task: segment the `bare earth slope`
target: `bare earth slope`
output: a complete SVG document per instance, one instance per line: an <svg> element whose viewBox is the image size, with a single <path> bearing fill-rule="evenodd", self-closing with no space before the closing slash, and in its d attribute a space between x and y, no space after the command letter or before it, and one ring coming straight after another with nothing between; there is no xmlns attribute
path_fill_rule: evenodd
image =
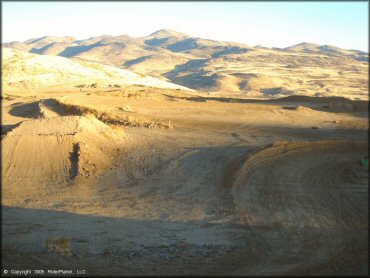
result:
<svg viewBox="0 0 370 278"><path fill-rule="evenodd" d="M139 85L163 88L183 89L187 88L161 80L152 77L140 75L127 70L95 63L79 61L55 56L32 54L12 49L2 48L2 86L8 90L13 89L32 89L50 87L59 88L66 87L70 88L91 86L96 87L103 87L114 86L118 87L128 85Z"/></svg>
<svg viewBox="0 0 370 278"><path fill-rule="evenodd" d="M275 48L271 49L258 46L252 47L244 44L195 38L172 30L163 29L141 38L133 38L125 35L117 36L105 36L95 37L84 40L76 40L70 37L46 37L26 41L22 43L16 42L3 44L4 46L40 54L56 55L88 61L92 61L132 70L138 73L145 74L159 78L200 91L239 94L251 96L272 98L296 94L315 96L341 96L353 99L368 99L368 53L355 50L346 50L333 46L304 43L282 49Z"/></svg>

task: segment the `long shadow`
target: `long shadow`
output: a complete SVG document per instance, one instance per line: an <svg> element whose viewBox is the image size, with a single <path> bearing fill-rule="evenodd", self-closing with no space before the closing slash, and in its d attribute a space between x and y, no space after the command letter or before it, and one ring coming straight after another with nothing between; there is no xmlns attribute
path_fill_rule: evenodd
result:
<svg viewBox="0 0 370 278"><path fill-rule="evenodd" d="M203 87L210 86L216 82L216 76L205 76L204 66L206 62L207 64L208 59L194 59L180 65L176 65L174 69L166 73L165 77L169 79L170 81L180 85L186 86L192 89L197 89ZM190 70L189 74L185 76L177 77L177 73L184 71L188 71Z"/></svg>
<svg viewBox="0 0 370 278"><path fill-rule="evenodd" d="M198 47L197 39L193 38L186 38L168 46L166 48L173 52L181 52L191 50Z"/></svg>
<svg viewBox="0 0 370 278"><path fill-rule="evenodd" d="M166 73L165 76L166 77L173 81L171 78L175 78L177 73L184 71L186 71L191 70L191 74L198 74L205 73L204 69L203 69L205 64L206 64L209 59L195 59L189 61L184 64L178 65L176 65L174 69ZM200 78L204 78L204 76L197 76Z"/></svg>
<svg viewBox="0 0 370 278"><path fill-rule="evenodd" d="M17 127L22 123L20 122L21 123L13 124L5 125L1 125L1 135L3 136L5 135L12 130Z"/></svg>
<svg viewBox="0 0 370 278"><path fill-rule="evenodd" d="M257 137L267 137L271 136L280 138L279 140L307 141L324 140L345 140L364 141L368 141L368 129L352 128L348 128L337 126L321 128L314 126L298 127L300 126L288 126L267 125L263 126L253 126L257 130L249 132L248 130L238 132L239 135L250 135L254 136L254 132L258 134Z"/></svg>
<svg viewBox="0 0 370 278"><path fill-rule="evenodd" d="M66 58L71 57L77 55L85 51L87 51L96 47L99 47L105 45L99 42L94 44L93 44L85 46L85 45L78 46L74 46L68 47L60 53L58 54L59 56L68 57Z"/></svg>
<svg viewBox="0 0 370 278"><path fill-rule="evenodd" d="M41 101L43 105L52 111L56 113L60 116L65 116L70 114L60 105L58 103L55 99L44 99Z"/></svg>
<svg viewBox="0 0 370 278"><path fill-rule="evenodd" d="M218 240L207 239L207 233L222 224L208 224L203 221L189 221L185 222L162 220L118 218L80 214L42 209L36 209L2 206L2 264L4 269L18 269L26 267L33 269L84 269L91 275L108 275L113 273L123 275L133 272L147 275L158 273L177 275L193 273L187 269L190 263L196 274L231 274L233 269L250 269L249 275L258 274L258 268L263 269L271 267L271 263L278 263L283 272L295 270L301 271L308 267L311 271L321 264L326 264L325 253L334 250L343 257L350 259L357 250L367 250L367 229L355 227L346 231L349 240L339 243L332 239L333 233L340 231L335 228L299 227L272 224L258 227L234 224L232 230L240 229L245 232L245 237L239 239L239 245L227 250ZM46 252L46 239L64 238L70 241L73 257L68 257ZM368 254L364 254L356 259L357 267L344 270L359 274L368 271ZM190 240L196 234L201 240L195 243ZM164 267L164 271L154 270L153 266ZM185 242L183 236L189 233ZM230 235L235 235L233 231Z"/></svg>
<svg viewBox="0 0 370 278"><path fill-rule="evenodd" d="M244 54L250 51L249 50L249 49L245 47L229 46L225 46L220 48L223 50L217 51L213 54L212 55L213 58L218 58L223 55L232 54Z"/></svg>
<svg viewBox="0 0 370 278"><path fill-rule="evenodd" d="M75 177L78 175L79 159L79 154L80 148L79 143L74 143L73 146L73 150L70 154L69 158L71 167L70 168L69 176L71 181L72 180L76 178Z"/></svg>
<svg viewBox="0 0 370 278"><path fill-rule="evenodd" d="M13 116L29 118L36 118L39 116L40 112L38 101L30 103L22 103L14 104L10 110L9 109L9 114Z"/></svg>
<svg viewBox="0 0 370 278"><path fill-rule="evenodd" d="M362 117L368 117L369 107L370 102L365 100L353 100L342 97L320 97L298 96L294 95L292 96L284 97L276 99L271 100L271 102L294 103L297 105L304 106L315 110L320 111L335 113L350 113L357 116Z"/></svg>
<svg viewBox="0 0 370 278"><path fill-rule="evenodd" d="M204 261L206 257L212 256L212 253L220 255L226 254L229 249L225 249L222 243L207 239L207 234L217 229L216 224L210 224L206 227L203 221L190 221L184 222L178 221L120 218L88 215L40 209L21 208L2 206L2 217L3 243L2 248L3 266L7 268L14 267L21 267L34 262L33 268L43 267L56 269L73 267L77 261L78 269L86 269L90 266L89 273L93 274L109 272L106 263L112 264L112 260L119 258L120 264L140 269L143 265L147 267L146 272L150 269L148 265L167 263L178 260L182 256L190 258L197 257ZM70 240L73 257L64 259L59 260L46 252L46 239L65 238ZM238 229L245 230L245 225L234 225L233 230ZM193 236L196 242L188 242L184 245L184 236L190 241ZM27 260L19 261L19 254L26 255ZM33 262L32 258L37 256L40 260ZM92 259L97 261L91 265ZM172 272L177 271L174 266ZM241 246L246 245L241 242Z"/></svg>
<svg viewBox="0 0 370 278"><path fill-rule="evenodd" d="M140 63L151 57L149 54L148 56L144 56L139 58L128 61L123 64L124 67L129 67L136 64Z"/></svg>
<svg viewBox="0 0 370 278"><path fill-rule="evenodd" d="M46 45L40 48L32 48L30 51L30 53L41 54L46 50L57 43L53 42L51 43Z"/></svg>
<svg viewBox="0 0 370 278"><path fill-rule="evenodd" d="M13 116L21 117L26 118L30 118L30 119L39 117L41 112L39 104L41 103L42 104L49 109L56 113L60 116L63 116L68 115L68 112L59 105L58 104L55 99L43 99L43 100L30 103L21 103L23 102L15 103L13 104L11 109L9 110L9 114Z"/></svg>
<svg viewBox="0 0 370 278"><path fill-rule="evenodd" d="M167 94L162 94L171 99L181 99L189 101L200 102L214 101L226 103L244 103L268 105L282 105L282 109L295 110L299 106L306 107L318 111L336 113L348 113L363 118L368 118L369 106L370 102L365 100L352 100L340 97L320 97L298 96L295 95L273 99L252 99L242 98L220 97L196 96L175 96Z"/></svg>
<svg viewBox="0 0 370 278"><path fill-rule="evenodd" d="M198 73L196 72L194 73L190 73L185 76L178 77L174 76L169 77L169 75L165 76L174 83L180 85L185 86L192 89L197 90L200 88L210 88L216 85L217 79L217 75L215 74L210 75L206 76L202 76Z"/></svg>
<svg viewBox="0 0 370 278"><path fill-rule="evenodd" d="M149 46L158 46L167 42L171 39L169 38L152 38L154 39L145 40L144 43Z"/></svg>

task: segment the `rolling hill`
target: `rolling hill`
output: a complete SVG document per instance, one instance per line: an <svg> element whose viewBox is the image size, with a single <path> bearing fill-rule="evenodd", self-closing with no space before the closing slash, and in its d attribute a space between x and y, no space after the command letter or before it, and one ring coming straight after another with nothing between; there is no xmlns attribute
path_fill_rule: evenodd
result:
<svg viewBox="0 0 370 278"><path fill-rule="evenodd" d="M9 89L13 88L18 89L29 89L51 87L119 87L129 85L140 85L149 87L179 89L190 90L184 87L151 77L134 73L129 70L95 63L55 56L33 54L14 49L4 48L2 50L3 58L2 65L3 88Z"/></svg>
<svg viewBox="0 0 370 278"><path fill-rule="evenodd" d="M258 97L266 97L285 96L294 94L316 96L340 96L356 99L368 99L368 53L360 51L342 49L334 46L303 43L285 48L269 48L258 46L251 47L245 44L197 38L168 29L162 29L144 37L134 38L126 35L114 36L105 35L82 40L78 40L71 37L45 37L19 42L4 43L3 46L33 53L39 54L60 56L84 61L95 62L128 70L141 74L152 76L193 89L206 92L213 92Z"/></svg>

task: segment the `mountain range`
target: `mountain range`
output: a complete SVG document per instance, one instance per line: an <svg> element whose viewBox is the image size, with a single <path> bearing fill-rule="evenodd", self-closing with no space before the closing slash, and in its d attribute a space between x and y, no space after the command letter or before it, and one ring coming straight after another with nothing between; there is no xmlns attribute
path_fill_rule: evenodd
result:
<svg viewBox="0 0 370 278"><path fill-rule="evenodd" d="M362 98L367 95L368 87L368 53L356 50L346 50L334 46L303 43L285 48L268 48L260 46L250 46L246 44L212 40L194 37L168 29L162 29L144 37L135 38L125 35L115 36L105 35L82 40L78 40L70 36L62 37L47 36L19 42L3 43L3 47L10 48L34 54L58 56L86 62L93 62L128 70L140 75L150 76L202 92L211 92L241 94L249 96L270 96L299 94L321 96L339 95L354 98Z"/></svg>

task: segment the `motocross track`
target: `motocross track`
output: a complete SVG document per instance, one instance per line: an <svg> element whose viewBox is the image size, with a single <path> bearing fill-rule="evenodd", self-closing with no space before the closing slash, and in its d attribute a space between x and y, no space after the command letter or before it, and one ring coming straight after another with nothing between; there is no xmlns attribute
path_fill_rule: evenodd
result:
<svg viewBox="0 0 370 278"><path fill-rule="evenodd" d="M84 269L91 275L368 275L368 169L361 164L361 159L368 155L368 103L346 101L341 99L291 98L264 101L205 97L173 91L145 93L107 95L96 89L86 93L74 92L40 93L34 96L25 94L9 95L3 98L2 131L2 169L3 265L10 269ZM45 240L51 237L70 238L72 257L45 252Z"/></svg>

